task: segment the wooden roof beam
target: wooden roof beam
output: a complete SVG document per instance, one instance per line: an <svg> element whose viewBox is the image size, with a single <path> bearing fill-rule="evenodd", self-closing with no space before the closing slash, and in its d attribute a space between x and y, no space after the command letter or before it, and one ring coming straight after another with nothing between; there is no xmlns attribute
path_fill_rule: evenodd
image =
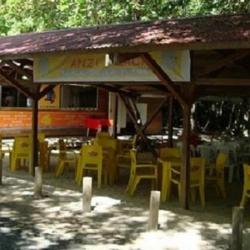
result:
<svg viewBox="0 0 250 250"><path fill-rule="evenodd" d="M146 122L141 129L143 131L151 124L154 118L158 115L161 110L163 106L167 101L169 98L169 96L168 96L166 97L165 97L161 103L159 105L154 111L152 115L151 113L151 116Z"/></svg>
<svg viewBox="0 0 250 250"><path fill-rule="evenodd" d="M233 53L228 56L227 56L222 59L211 65L210 65L201 72L199 73L197 77L201 77L207 75L224 67L228 65L249 55L250 51L250 50L239 50Z"/></svg>
<svg viewBox="0 0 250 250"><path fill-rule="evenodd" d="M111 84L108 85L104 84L94 84L95 87L102 88L109 91L125 95L126 96L135 97L139 96L135 93L131 93L130 91L122 90L120 87L114 86Z"/></svg>
<svg viewBox="0 0 250 250"><path fill-rule="evenodd" d="M176 89L176 88L174 85L174 83L166 73L152 57L147 53L142 53L141 56L144 61L156 76L160 81L162 85L164 85L169 92L176 98L181 105L181 106L185 106L187 105L184 99Z"/></svg>
<svg viewBox="0 0 250 250"><path fill-rule="evenodd" d="M30 80L32 81L33 77L33 75L31 74L25 70L24 70L22 66L23 66L22 64L19 66L10 60L5 60L7 61L3 61L7 64L14 70L19 74L23 76L25 76Z"/></svg>
<svg viewBox="0 0 250 250"><path fill-rule="evenodd" d="M236 87L241 86L249 86L250 88L250 78L246 79L242 79L236 78L238 79L228 78L199 78L201 79L197 79L193 82L198 86L234 86Z"/></svg>
<svg viewBox="0 0 250 250"><path fill-rule="evenodd" d="M34 94L27 88L23 86L16 80L7 74L0 68L0 77L6 81L8 83L16 88L22 93L26 96L29 97L33 98L34 100Z"/></svg>

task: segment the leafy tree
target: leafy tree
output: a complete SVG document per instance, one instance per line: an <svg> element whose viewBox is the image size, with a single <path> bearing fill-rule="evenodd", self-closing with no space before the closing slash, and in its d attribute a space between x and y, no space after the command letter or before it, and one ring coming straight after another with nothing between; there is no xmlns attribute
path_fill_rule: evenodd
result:
<svg viewBox="0 0 250 250"><path fill-rule="evenodd" d="M0 35L8 35L33 31L40 31L52 29L59 29L63 28L105 24L127 22L141 20L152 20L164 18L181 17L196 16L216 14L245 13L249 12L250 6L250 0L196 0L107 0L25 0L0 0L1 7L0 10Z"/></svg>

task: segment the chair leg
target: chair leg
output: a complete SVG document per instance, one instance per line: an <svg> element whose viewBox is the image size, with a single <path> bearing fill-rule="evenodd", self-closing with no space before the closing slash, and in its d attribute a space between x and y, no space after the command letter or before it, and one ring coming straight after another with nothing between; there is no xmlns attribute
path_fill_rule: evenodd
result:
<svg viewBox="0 0 250 250"><path fill-rule="evenodd" d="M199 189L199 191L201 203L202 208L205 208L205 197L204 186L200 186Z"/></svg>
<svg viewBox="0 0 250 250"><path fill-rule="evenodd" d="M171 182L169 180L169 184L167 193L166 200L169 200L170 199L172 186Z"/></svg>
<svg viewBox="0 0 250 250"><path fill-rule="evenodd" d="M63 173L64 169L64 165L65 165L63 161L60 161L56 170L56 177L57 177Z"/></svg>
<svg viewBox="0 0 250 250"><path fill-rule="evenodd" d="M217 183L217 185L221 194L224 200L226 197L225 189L224 180L218 180Z"/></svg>
<svg viewBox="0 0 250 250"><path fill-rule="evenodd" d="M176 185L178 186L178 197L180 203L181 201L181 185L180 184Z"/></svg>
<svg viewBox="0 0 250 250"><path fill-rule="evenodd" d="M97 175L97 188L101 188L102 176L102 167L99 167L97 173L98 177Z"/></svg>
<svg viewBox="0 0 250 250"><path fill-rule="evenodd" d="M131 196L133 195L138 184L141 178L140 177L136 177L134 180L134 182L133 182L130 190L129 193Z"/></svg>
<svg viewBox="0 0 250 250"><path fill-rule="evenodd" d="M229 165L228 181L228 183L232 183L234 171L234 165Z"/></svg>
<svg viewBox="0 0 250 250"><path fill-rule="evenodd" d="M84 171L83 168L84 167L81 167L78 172L78 176L77 177L76 182L80 187L81 183L81 180L83 176Z"/></svg>
<svg viewBox="0 0 250 250"><path fill-rule="evenodd" d="M81 179L82 167L82 166L81 162L78 162L76 169L75 178L75 182L78 183L78 180Z"/></svg>
<svg viewBox="0 0 250 250"><path fill-rule="evenodd" d="M16 161L17 161L15 157L11 157L10 165L10 169L12 172L16 170L16 163L17 165Z"/></svg>
<svg viewBox="0 0 250 250"><path fill-rule="evenodd" d="M113 162L112 161L111 167L111 171L109 177L109 184L112 185L113 185L115 181L116 171L116 164Z"/></svg>
<svg viewBox="0 0 250 250"><path fill-rule="evenodd" d="M244 207L247 199L246 192L247 194L247 190L244 189L243 192L242 198L240 204L241 207Z"/></svg>
<svg viewBox="0 0 250 250"><path fill-rule="evenodd" d="M129 190L130 190L135 178L135 175L132 173L130 173L130 175L128 183L126 190L126 192L130 193L129 192Z"/></svg>
<svg viewBox="0 0 250 250"><path fill-rule="evenodd" d="M196 199L196 195L197 191L196 188L191 188L190 193L191 191L191 199L192 203L195 203Z"/></svg>
<svg viewBox="0 0 250 250"><path fill-rule="evenodd" d="M169 195L168 196L170 184L169 175L168 171L163 168L162 175L161 193L161 201L164 202L166 201Z"/></svg>

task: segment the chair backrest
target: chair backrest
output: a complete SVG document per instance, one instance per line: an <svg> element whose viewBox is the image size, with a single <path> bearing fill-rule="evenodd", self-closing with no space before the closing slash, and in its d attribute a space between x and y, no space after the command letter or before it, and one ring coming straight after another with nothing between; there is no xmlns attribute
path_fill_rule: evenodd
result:
<svg viewBox="0 0 250 250"><path fill-rule="evenodd" d="M49 155L48 148L48 142L46 141L41 141L43 142L39 142L39 146L40 156L39 154L40 160L40 165L45 171L47 167L48 169L47 163L48 165L48 159Z"/></svg>
<svg viewBox="0 0 250 250"><path fill-rule="evenodd" d="M250 189L250 165L247 164L243 164L244 178L244 186L245 188Z"/></svg>
<svg viewBox="0 0 250 250"><path fill-rule="evenodd" d="M102 162L103 156L102 151L102 147L100 145L96 144L92 145L86 145L82 146L81 152L81 156L80 154L81 159L80 160L82 164L101 164Z"/></svg>
<svg viewBox="0 0 250 250"><path fill-rule="evenodd" d="M220 152L219 153L216 158L216 172L223 172L224 170L225 165L227 160L227 156L228 158L227 154Z"/></svg>
<svg viewBox="0 0 250 250"><path fill-rule="evenodd" d="M197 183L195 184L202 183L204 184L205 176L205 159L201 157L192 157L190 160L190 181L191 185Z"/></svg>
<svg viewBox="0 0 250 250"><path fill-rule="evenodd" d="M39 142L44 142L45 140L45 134L43 133L38 133L38 138Z"/></svg>
<svg viewBox="0 0 250 250"><path fill-rule="evenodd" d="M15 154L27 154L27 155L31 153L31 136L26 135L28 136L22 135L24 136L16 136L14 141L14 145L13 149Z"/></svg>
<svg viewBox="0 0 250 250"><path fill-rule="evenodd" d="M44 142L40 142L39 145L39 150L41 155L45 155L48 154L48 142L46 141L42 141Z"/></svg>
<svg viewBox="0 0 250 250"><path fill-rule="evenodd" d="M131 141L121 140L117 140L117 150L118 154L130 154L130 150L133 148L132 145Z"/></svg>
<svg viewBox="0 0 250 250"><path fill-rule="evenodd" d="M117 140L111 137L99 137L95 139L94 144L98 144L99 145L104 149L110 149L110 148L116 152L117 150Z"/></svg>
<svg viewBox="0 0 250 250"><path fill-rule="evenodd" d="M63 139L59 139L58 142L59 155L59 159L64 159L66 156L66 144Z"/></svg>
<svg viewBox="0 0 250 250"><path fill-rule="evenodd" d="M165 147L164 148L160 148L160 158L181 158L181 150L179 148L175 148Z"/></svg>
<svg viewBox="0 0 250 250"><path fill-rule="evenodd" d="M105 139L113 138L108 134L110 133L107 132L100 132L96 134L96 138Z"/></svg>

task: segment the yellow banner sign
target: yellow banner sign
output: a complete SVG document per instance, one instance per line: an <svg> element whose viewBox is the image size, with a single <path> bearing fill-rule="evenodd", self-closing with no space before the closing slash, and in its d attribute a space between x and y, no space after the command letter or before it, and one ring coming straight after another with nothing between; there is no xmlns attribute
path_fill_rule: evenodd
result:
<svg viewBox="0 0 250 250"><path fill-rule="evenodd" d="M159 81L157 78L142 60L141 58L135 58L119 64L107 64L107 60L108 56L105 54L81 54L49 55L45 55L37 56L34 60L34 80L37 82L84 82L88 83L93 82L150 82ZM190 58L189 51L185 50L166 50L164 51L157 51L150 53L152 56L173 81L190 81Z"/></svg>

